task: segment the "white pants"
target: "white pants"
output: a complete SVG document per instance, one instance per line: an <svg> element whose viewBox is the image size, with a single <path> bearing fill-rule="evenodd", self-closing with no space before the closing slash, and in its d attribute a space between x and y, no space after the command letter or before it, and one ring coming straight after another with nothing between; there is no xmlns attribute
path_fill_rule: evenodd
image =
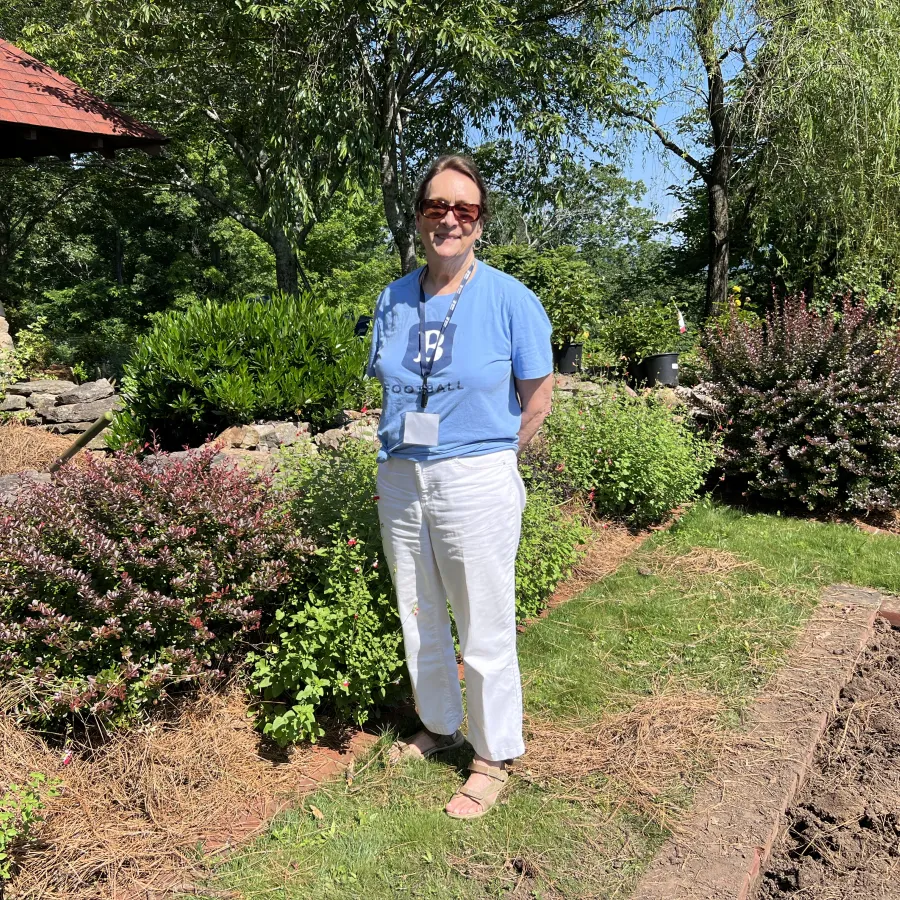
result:
<svg viewBox="0 0 900 900"><path fill-rule="evenodd" d="M436 733L451 734L462 725L463 709L447 604L449 599L457 628L464 665L468 714L468 739L479 756L495 762L523 755L521 682L516 651L515 600L515 562L526 495L513 450L485 455L421 462L391 458L379 466L378 483L380 521L386 559L391 568L404 635L405 652L419 715L426 728Z"/></svg>

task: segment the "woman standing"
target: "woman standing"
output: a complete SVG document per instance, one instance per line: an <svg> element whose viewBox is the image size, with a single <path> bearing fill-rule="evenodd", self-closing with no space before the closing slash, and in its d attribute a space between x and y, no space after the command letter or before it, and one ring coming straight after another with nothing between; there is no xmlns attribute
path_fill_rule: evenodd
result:
<svg viewBox="0 0 900 900"><path fill-rule="evenodd" d="M469 819L482 815L494 804L507 777L505 762L523 754L521 683L516 652L515 603L515 563L526 492L517 469L517 452L533 437L550 410L553 382L549 321L538 299L518 281L476 260L474 250L483 229L488 203L486 188L474 162L462 156L445 156L434 162L421 183L416 200L416 223L428 265L395 281L384 290L376 307L369 371L384 387L378 482L380 520L386 559L391 568L403 629L406 657L423 730L391 748L392 759L421 758L461 746L463 711L447 602L452 606L464 664L468 713L468 738L475 751L469 779L445 807L450 816Z"/></svg>

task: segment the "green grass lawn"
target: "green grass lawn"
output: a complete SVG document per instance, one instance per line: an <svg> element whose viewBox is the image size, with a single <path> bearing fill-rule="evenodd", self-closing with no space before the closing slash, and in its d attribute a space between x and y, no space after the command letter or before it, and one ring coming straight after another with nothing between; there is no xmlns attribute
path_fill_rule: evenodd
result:
<svg viewBox="0 0 900 900"><path fill-rule="evenodd" d="M669 531L656 536L619 570L530 627L519 641L528 717L546 727L597 723L662 690L711 692L720 700L720 725L728 726L778 665L824 584L844 582L900 593L900 537L864 534L853 528L764 515L749 515L703 502ZM450 898L624 898L666 833L663 812L688 800L690 782L674 784L637 806L626 787L610 780L600 790L571 793L527 777L527 754L503 804L484 818L467 824L448 819L441 808L465 776L466 752L390 771L383 766L381 749L391 740L389 735L352 779L333 782L305 800L302 809L278 817L266 835L225 862L210 885L210 898L227 889L247 898L356 898L427 897ZM707 555L721 567L693 565L703 554L677 562L697 547L726 552Z"/></svg>

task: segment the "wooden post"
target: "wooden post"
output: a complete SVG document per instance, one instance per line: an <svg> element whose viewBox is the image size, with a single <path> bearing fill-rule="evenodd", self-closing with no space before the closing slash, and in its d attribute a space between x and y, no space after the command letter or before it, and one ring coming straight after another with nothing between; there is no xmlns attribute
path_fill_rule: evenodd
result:
<svg viewBox="0 0 900 900"><path fill-rule="evenodd" d="M89 429L79 436L64 453L53 462L49 469L51 473L57 471L65 462L73 457L91 441L95 437L101 433L113 420L115 414L111 411L107 411L92 424Z"/></svg>

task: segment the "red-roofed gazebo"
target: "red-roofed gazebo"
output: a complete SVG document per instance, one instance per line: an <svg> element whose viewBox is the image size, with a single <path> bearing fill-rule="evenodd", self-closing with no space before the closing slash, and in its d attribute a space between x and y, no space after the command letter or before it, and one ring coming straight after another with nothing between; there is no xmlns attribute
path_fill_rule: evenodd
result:
<svg viewBox="0 0 900 900"><path fill-rule="evenodd" d="M141 124L83 89L51 68L8 42L0 40L0 158L20 158L28 160L41 156L67 157L72 154L96 151L110 158L117 149L140 148L154 154L168 138L149 127Z"/></svg>

